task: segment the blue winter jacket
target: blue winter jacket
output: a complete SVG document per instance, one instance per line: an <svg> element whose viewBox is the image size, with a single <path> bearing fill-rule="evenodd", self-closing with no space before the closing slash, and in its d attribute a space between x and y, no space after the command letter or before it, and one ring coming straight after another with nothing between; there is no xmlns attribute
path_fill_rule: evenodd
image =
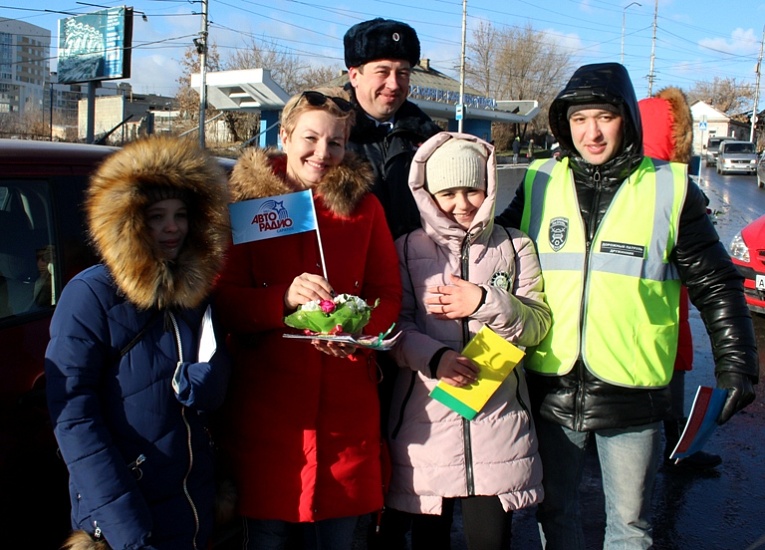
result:
<svg viewBox="0 0 765 550"><path fill-rule="evenodd" d="M222 405L230 367L220 335L214 353L199 352L200 336L214 333L213 328L202 330L209 295L230 239L226 211L228 199L225 176L216 162L188 141L157 137L133 142L105 160L91 180L85 205L91 238L104 263L85 270L70 281L64 289L52 319L45 366L48 404L61 454L69 470L73 528L105 539L112 549L206 550L212 532L215 483L214 460L206 413ZM176 256L170 261L160 247L161 239L178 239L172 228L152 229L148 206L171 198L184 201L186 231Z"/></svg>
<svg viewBox="0 0 765 550"><path fill-rule="evenodd" d="M224 396L230 366L219 349L208 364L195 362L204 307L173 313L182 343L183 360L180 364L172 320L167 328L164 316L155 310L140 311L117 292L106 268L100 264L81 273L65 287L51 325L51 339L46 356L46 369L48 401L61 453L69 469L73 527L92 531L97 528L105 533L111 548L194 548L190 534L198 532L197 540L207 541L211 531L214 493L213 454L204 411L219 407ZM147 332L122 356L121 351L145 328ZM177 367L176 389L171 384Z"/></svg>

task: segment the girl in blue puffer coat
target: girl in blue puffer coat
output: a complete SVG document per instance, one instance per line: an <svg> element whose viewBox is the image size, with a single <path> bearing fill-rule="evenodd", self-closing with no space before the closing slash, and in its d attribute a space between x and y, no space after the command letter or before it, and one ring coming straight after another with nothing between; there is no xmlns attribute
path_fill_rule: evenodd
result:
<svg viewBox="0 0 765 550"><path fill-rule="evenodd" d="M47 397L58 443L70 474L71 518L75 533L65 547L84 548L109 546L114 549L205 549L212 534L215 485L212 448L205 414L222 404L230 368L220 338L216 346L207 299L228 244L227 191L225 177L217 162L189 141L156 137L134 142L108 158L92 178L85 204L91 238L104 262L79 273L64 289L51 323L51 339L46 352Z"/></svg>

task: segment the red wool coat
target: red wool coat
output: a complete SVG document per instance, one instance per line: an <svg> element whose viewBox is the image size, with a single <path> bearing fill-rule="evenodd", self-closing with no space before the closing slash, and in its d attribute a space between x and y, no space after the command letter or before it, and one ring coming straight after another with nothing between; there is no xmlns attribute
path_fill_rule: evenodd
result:
<svg viewBox="0 0 765 550"><path fill-rule="evenodd" d="M223 421L223 445L233 468L239 496L239 510L245 517L303 522L364 514L381 508L383 502L380 460L381 443L376 369L373 352L357 351L357 361L332 357L317 350L308 342L283 339L284 332L293 331L284 325L284 295L294 278L304 272L323 274L316 232L305 233L233 246L217 286L216 299L223 322L229 331L235 366ZM325 176L314 195L328 278L336 292L358 295L370 302L381 299L364 333L374 334L386 330L397 318L402 296L397 254L380 203L368 190L372 173L350 153L343 163ZM231 178L234 201L286 193L292 191L277 174L284 175L285 157L276 153L251 150L241 158Z"/></svg>

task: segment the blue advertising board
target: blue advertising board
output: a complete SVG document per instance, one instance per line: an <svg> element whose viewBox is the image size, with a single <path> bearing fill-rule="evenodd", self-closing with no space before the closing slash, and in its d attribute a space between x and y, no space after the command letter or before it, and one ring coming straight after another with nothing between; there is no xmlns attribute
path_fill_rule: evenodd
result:
<svg viewBox="0 0 765 550"><path fill-rule="evenodd" d="M130 55L132 44L132 24L133 8L119 7L71 17L59 20L58 79L59 83L73 83L126 78L130 78Z"/></svg>

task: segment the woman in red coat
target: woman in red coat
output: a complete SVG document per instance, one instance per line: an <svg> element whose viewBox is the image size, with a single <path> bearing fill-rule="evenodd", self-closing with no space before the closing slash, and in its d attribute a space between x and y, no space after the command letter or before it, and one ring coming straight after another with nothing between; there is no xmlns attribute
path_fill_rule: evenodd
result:
<svg viewBox="0 0 765 550"><path fill-rule="evenodd" d="M312 189L319 230L234 245L218 283L217 301L236 361L223 427L223 442L232 465L239 494L239 512L244 515L249 549L283 548L292 524L303 524L308 547L350 548L357 517L382 508L381 445L376 367L373 352L342 345L284 339L284 318L308 301L329 299L343 293L360 296L370 304L381 300L364 332L372 335L385 331L397 320L402 293L396 253L380 202L370 193L372 174L369 165L344 150L354 114L344 92L339 89L305 92L291 98L282 112L280 135L284 152L250 149L239 159L230 179L234 202Z"/></svg>

